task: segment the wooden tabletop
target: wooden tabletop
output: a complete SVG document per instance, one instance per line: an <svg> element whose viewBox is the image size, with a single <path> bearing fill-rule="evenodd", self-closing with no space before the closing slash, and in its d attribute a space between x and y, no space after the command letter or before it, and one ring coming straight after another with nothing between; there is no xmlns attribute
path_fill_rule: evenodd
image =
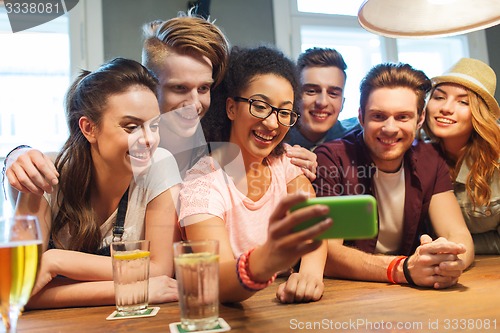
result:
<svg viewBox="0 0 500 333"><path fill-rule="evenodd" d="M228 322L234 332L346 332L500 332L500 256L481 256L476 258L475 265L461 276L458 286L444 290L412 288L404 285L389 285L385 283L373 283L326 279L324 296L319 302L304 304L279 304L274 295L278 283L264 290L244 302L232 305L221 305L219 315ZM179 321L179 311L177 303L160 304L160 312L154 317L107 321L106 317L114 311L114 306L26 311L19 320L18 332L31 332L48 333L69 332L73 333L84 332L169 332L169 323Z"/></svg>

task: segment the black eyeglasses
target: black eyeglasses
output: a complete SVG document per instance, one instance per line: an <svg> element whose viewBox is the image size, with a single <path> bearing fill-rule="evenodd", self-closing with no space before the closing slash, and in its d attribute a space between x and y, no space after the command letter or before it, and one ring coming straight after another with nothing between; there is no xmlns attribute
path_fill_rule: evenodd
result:
<svg viewBox="0 0 500 333"><path fill-rule="evenodd" d="M249 111L251 115L257 118L264 119L268 118L273 112L276 112L278 121L282 126L290 127L294 125L297 121L300 115L294 111L290 109L283 108L279 108L275 107L268 103L264 101L255 99L247 98L237 96L232 98L236 101L246 102L249 103Z"/></svg>

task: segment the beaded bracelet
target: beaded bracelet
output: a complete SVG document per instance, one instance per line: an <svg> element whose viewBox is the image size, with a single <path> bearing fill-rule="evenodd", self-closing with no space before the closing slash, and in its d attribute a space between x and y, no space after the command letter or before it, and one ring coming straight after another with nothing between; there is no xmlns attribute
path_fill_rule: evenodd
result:
<svg viewBox="0 0 500 333"><path fill-rule="evenodd" d="M407 258L406 256L398 256L392 260L387 269L387 277L389 281L393 284L394 284L398 283L394 280L393 275L394 277L394 268L403 260Z"/></svg>
<svg viewBox="0 0 500 333"><path fill-rule="evenodd" d="M274 274L268 281L264 282L257 282L254 280L249 268L249 259L250 255L254 250L256 248L253 248L240 255L237 261L236 266L236 271L238 279L240 283L243 288L249 291L254 292L261 290L273 283L276 278L277 274Z"/></svg>
<svg viewBox="0 0 500 333"><path fill-rule="evenodd" d="M413 286L417 286L416 285L414 281L411 276L408 266L409 257L408 257L404 260L403 265L403 269L404 275L409 285Z"/></svg>

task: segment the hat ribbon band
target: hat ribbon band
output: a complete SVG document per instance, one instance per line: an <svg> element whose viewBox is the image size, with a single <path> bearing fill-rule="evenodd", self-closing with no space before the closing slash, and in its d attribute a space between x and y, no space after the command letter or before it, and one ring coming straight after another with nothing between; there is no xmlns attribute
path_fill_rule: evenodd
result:
<svg viewBox="0 0 500 333"><path fill-rule="evenodd" d="M465 74L459 73L448 73L444 75L454 77L461 78L471 82L483 89L489 93L489 91L480 81L473 77Z"/></svg>

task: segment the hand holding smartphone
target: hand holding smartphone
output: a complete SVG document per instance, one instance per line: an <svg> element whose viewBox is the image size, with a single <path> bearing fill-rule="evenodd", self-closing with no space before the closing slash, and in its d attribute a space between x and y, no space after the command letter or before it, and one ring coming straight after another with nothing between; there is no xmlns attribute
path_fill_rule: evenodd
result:
<svg viewBox="0 0 500 333"><path fill-rule="evenodd" d="M376 199L370 195L351 195L347 196L337 196L314 198L309 199L292 207L291 212L301 208L312 205L319 204L327 205L330 211L328 215L333 221L333 225L321 235L317 239L341 238L346 240L359 239L367 239L375 237L378 231L377 222L377 206ZM300 224L293 229L297 231L303 230L323 220L326 216L311 219Z"/></svg>

